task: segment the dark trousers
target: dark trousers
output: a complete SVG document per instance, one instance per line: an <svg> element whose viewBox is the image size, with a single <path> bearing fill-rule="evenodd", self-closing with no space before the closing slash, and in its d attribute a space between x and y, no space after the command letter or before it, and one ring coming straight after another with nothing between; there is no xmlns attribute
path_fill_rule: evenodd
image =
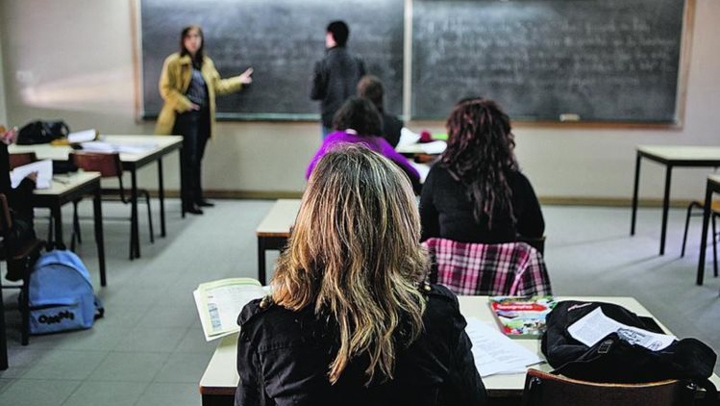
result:
<svg viewBox="0 0 720 406"><path fill-rule="evenodd" d="M191 111L177 115L174 127L173 134L178 134L183 136L182 160L182 203L184 208L190 208L203 199L202 186L202 178L201 163L210 134L210 127L209 110L207 108L197 111Z"/></svg>

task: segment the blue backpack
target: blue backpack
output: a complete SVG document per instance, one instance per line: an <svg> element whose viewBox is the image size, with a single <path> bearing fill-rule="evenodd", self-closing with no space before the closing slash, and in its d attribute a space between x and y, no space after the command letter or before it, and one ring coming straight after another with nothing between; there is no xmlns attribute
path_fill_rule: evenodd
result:
<svg viewBox="0 0 720 406"><path fill-rule="evenodd" d="M95 319L103 316L104 309L99 299L95 296L88 270L77 255L67 250L53 250L42 255L36 263L32 272L28 289L29 309L30 316L29 329L31 334L43 334L69 330L84 329L91 328Z"/></svg>

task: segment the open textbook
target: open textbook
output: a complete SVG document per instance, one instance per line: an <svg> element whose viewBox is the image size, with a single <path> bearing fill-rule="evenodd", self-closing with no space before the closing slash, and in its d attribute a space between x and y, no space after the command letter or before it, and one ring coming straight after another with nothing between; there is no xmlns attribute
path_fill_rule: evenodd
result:
<svg viewBox="0 0 720 406"><path fill-rule="evenodd" d="M200 284L193 294L205 337L207 342L237 332L240 328L237 324L238 316L244 306L251 300L265 296L268 292L257 280L250 278L229 278Z"/></svg>

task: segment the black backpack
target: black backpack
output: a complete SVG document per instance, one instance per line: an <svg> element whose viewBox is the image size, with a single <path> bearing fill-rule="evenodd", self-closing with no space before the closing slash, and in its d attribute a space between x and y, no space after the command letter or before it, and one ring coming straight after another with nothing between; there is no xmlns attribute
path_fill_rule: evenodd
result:
<svg viewBox="0 0 720 406"><path fill-rule="evenodd" d="M19 130L16 143L19 145L28 145L49 143L53 140L66 137L70 132L68 125L63 121L41 121L39 120L28 123Z"/></svg>
<svg viewBox="0 0 720 406"><path fill-rule="evenodd" d="M664 349L653 351L639 345L632 344L615 333L610 334L591 347L574 339L567 330L569 326L599 307L606 316L626 325L661 334L666 334L651 318L641 317L619 305L600 302L560 301L547 316L547 331L542 335L541 349L548 362L554 369L553 373L585 381L608 383L644 383L670 379L677 379L690 381L706 390L706 404L717 404L717 390L708 378L712 375L717 356L711 348L698 340L690 338L675 341Z"/></svg>

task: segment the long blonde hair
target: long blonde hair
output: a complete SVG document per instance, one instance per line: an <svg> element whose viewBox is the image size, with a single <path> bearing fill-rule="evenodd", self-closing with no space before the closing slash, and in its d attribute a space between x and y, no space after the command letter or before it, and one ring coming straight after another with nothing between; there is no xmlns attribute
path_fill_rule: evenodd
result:
<svg viewBox="0 0 720 406"><path fill-rule="evenodd" d="M393 378L395 356L398 345L410 345L422 331L422 316L425 309L425 301L419 289L427 270L427 259L419 244L420 233L419 216L411 186L406 176L394 163L360 145L345 145L328 153L320 160L311 177L287 248L281 256L272 281L274 303L296 311L312 303L316 314L325 314L335 320L339 329L339 348L336 356L329 366L328 378L331 383L336 383L350 360L360 355L367 355L370 364L365 371L368 386L379 372L379 381Z"/></svg>

